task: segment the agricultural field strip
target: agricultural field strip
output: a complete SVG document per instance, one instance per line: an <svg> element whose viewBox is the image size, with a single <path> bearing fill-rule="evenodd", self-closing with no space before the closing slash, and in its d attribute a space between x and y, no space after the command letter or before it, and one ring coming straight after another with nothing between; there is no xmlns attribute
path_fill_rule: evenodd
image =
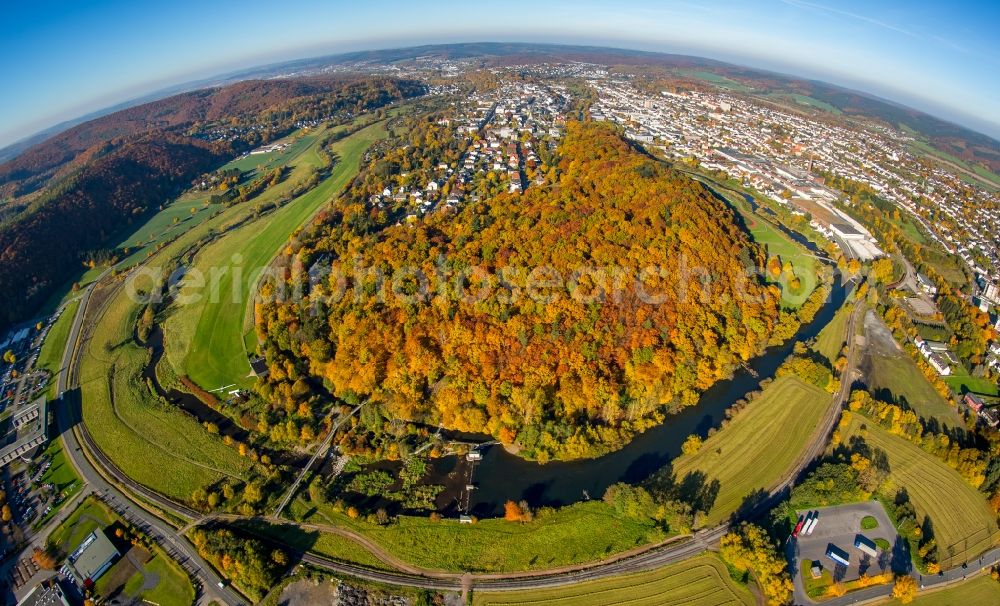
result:
<svg viewBox="0 0 1000 606"><path fill-rule="evenodd" d="M330 177L315 188L274 212L266 221L255 221L242 226L210 244L198 253L194 265L203 269L226 263L235 253L243 256L243 274L239 302L225 296L215 302L191 306L180 312L197 316L189 350L184 355L176 349L177 343L168 339L168 348L174 349L174 355L168 357L175 367L179 364L193 380L208 390L229 383L247 383L245 376L249 370L246 360L246 346L243 338L250 295L256 283L252 281L254 272L268 265L291 234L311 217L356 174L362 153L385 132L382 123L375 123L334 144L335 151L341 156ZM220 277L219 292L231 292L233 285L232 271ZM168 324L168 335L177 323L178 319Z"/></svg>
<svg viewBox="0 0 1000 606"><path fill-rule="evenodd" d="M990 530L995 538L1000 538L994 518L983 496L964 481L958 473L939 460L904 439L887 433L869 420L854 416L846 435L860 435L860 424L866 424L868 433L866 441L888 453L891 474L908 492L918 514L930 516L941 555L942 568L948 568L991 547L996 542L990 539ZM959 545L968 537L975 541L969 545ZM949 558L948 548L957 547Z"/></svg>
<svg viewBox="0 0 1000 606"><path fill-rule="evenodd" d="M749 604L748 595L742 597L732 589L730 580L721 563L703 556L688 561L646 573L629 574L592 582L585 582L573 587L509 593L484 593L475 595L473 602L476 606L508 606L538 604L594 605L629 604Z"/></svg>
<svg viewBox="0 0 1000 606"><path fill-rule="evenodd" d="M756 489L767 490L777 483L788 468L794 464L803 446L811 436L831 401L832 395L792 377L784 377L776 380L726 427L707 439L699 451L692 456L683 455L676 459L673 470L677 479L681 481L687 473L699 471L720 482L720 489L706 524L713 525L737 510L742 499ZM802 430L788 431L789 426L797 426Z"/></svg>

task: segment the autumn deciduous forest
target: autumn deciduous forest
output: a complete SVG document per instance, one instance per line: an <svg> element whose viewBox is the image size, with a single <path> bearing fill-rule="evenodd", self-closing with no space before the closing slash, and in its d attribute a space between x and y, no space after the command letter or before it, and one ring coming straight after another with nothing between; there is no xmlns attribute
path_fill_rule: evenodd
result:
<svg viewBox="0 0 1000 606"><path fill-rule="evenodd" d="M764 253L737 224L732 210L697 183L638 152L610 128L595 123L569 123L549 184L473 202L454 212L438 212L374 232L354 232L332 223L324 226L294 254L312 262L320 251L341 260L350 296L330 298L337 286L334 279L313 286L311 297L299 302L271 298L257 308L258 330L271 371L262 391L274 401L303 397L303 382L326 383L336 396L367 398L388 417L420 421L462 431L487 432L538 461L596 456L621 447L637 433L663 420L666 412L695 403L701 392L765 348L779 314L777 288L764 285L755 271L764 265ZM571 297L566 290L552 289L549 299L527 296L516 288L495 290L491 296L479 299L432 295L423 299L353 295L375 292L370 272L352 275L351 266L377 268L389 276L401 268L418 268L427 276L477 267L497 276L507 268L549 267L565 277L580 267L619 267L637 274L645 267L663 268L663 278L645 279L643 287L662 295L662 302L641 297L637 288L626 288L600 302ZM403 281L401 290L415 293L415 285ZM594 283L580 282L592 294Z"/></svg>

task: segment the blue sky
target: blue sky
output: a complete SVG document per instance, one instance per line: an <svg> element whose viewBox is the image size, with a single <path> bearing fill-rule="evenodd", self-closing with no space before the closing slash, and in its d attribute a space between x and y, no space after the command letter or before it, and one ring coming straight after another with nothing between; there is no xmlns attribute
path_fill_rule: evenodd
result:
<svg viewBox="0 0 1000 606"><path fill-rule="evenodd" d="M347 50L395 47L434 42L511 41L586 43L693 54L810 77L865 90L1000 137L1000 3L958 1L754 0L568 1L552 2L512 0L496 3L411 1L406 2L352 1L175 0L164 2L103 0L75 1L39 0L6 5L0 27L0 147L53 124L172 85L244 67Z"/></svg>

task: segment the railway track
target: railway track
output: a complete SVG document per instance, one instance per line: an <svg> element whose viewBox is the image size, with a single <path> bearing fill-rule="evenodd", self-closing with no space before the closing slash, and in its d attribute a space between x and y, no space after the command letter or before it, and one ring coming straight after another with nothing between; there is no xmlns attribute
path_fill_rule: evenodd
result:
<svg viewBox="0 0 1000 606"><path fill-rule="evenodd" d="M689 539L658 546L625 557L558 570L502 574L488 574L472 575L429 570L421 573L380 571L335 560L311 553L300 554L301 561L324 570L369 581L434 590L453 591L470 587L490 591L505 591L557 587L655 568L683 560L713 547L731 528L725 523L699 532ZM168 513L189 522L184 530L219 517L203 516L198 512L145 487L127 477L99 448L81 421L73 424L72 433L103 474L135 495ZM850 392L848 381L838 394L824 423L793 468L747 516L751 518L768 509L781 499L800 474L825 447L828 438L839 417L839 413ZM852 336L855 329L858 312L854 311L847 329L847 338L850 344L846 376L853 372L855 351ZM170 528L171 542L185 541L181 534ZM227 521L251 520L256 518L243 516L225 516ZM81 349L74 347L72 364L74 369ZM282 519L283 523L296 523Z"/></svg>

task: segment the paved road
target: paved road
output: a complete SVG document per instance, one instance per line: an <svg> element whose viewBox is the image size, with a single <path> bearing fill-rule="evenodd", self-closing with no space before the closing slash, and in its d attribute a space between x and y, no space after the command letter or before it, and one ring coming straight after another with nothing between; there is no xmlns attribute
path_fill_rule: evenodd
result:
<svg viewBox="0 0 1000 606"><path fill-rule="evenodd" d="M182 565L195 572L196 580L202 585L202 597L232 606L244 603L243 599L231 590L218 587L222 580L183 537L177 535L173 528L165 522L134 503L132 498L107 481L94 467L83 453L78 435L83 426L76 413L79 391L75 383L75 368L83 345L80 341L82 326L94 285L90 285L85 290L67 342L62 365L63 371L58 377L57 391L60 395L60 400L54 408L57 428L65 443L65 452L82 479L90 488L123 515L141 527L168 551L174 555Z"/></svg>
<svg viewBox="0 0 1000 606"><path fill-rule="evenodd" d="M917 579L918 585L921 589L931 589L961 582L967 578L1000 563L1000 548L995 548L985 553L982 557L968 562L967 568L959 566L937 575L923 575L918 572L911 573L913 577ZM882 585L859 590L838 598L826 599L822 601L823 606L848 606L876 600L886 599L891 596L893 585ZM799 591L797 583L794 602L797 606L811 606L815 603Z"/></svg>
<svg viewBox="0 0 1000 606"><path fill-rule="evenodd" d="M456 591L472 586L483 591L506 591L563 586L638 571L653 569L689 558L714 546L729 529L728 523L701 531L688 539L650 548L625 557L553 571L487 575L474 575L428 571L420 573L375 571L307 553L302 555L302 562L330 571L376 582L437 590ZM163 539L170 551L181 554L186 564L193 565L208 597L226 604L239 604L240 598L231 591L217 587L220 579L211 568L172 527L134 503L131 497L105 481L103 477L82 454L80 441L88 441L87 447L106 473L166 511L190 520L200 520L196 513L129 480L91 442L85 428L72 415L72 406L57 406L59 426L67 445L67 452L84 479L115 504ZM849 346L848 361L841 387L827 415L815 432L809 445L786 476L754 510L751 515L768 509L783 498L785 493L806 466L824 450L850 392L851 377L856 365L856 348L853 337L861 306L851 314L847 329ZM76 346L90 292L89 287L73 325L64 362L75 364L78 356ZM886 595L892 588L882 587L868 589L827 603L838 606ZM922 582L928 586L961 579L968 571L958 568ZM1000 558L1000 548L987 554L984 565L988 565ZM73 375L68 370L60 376L60 394L69 387L66 378Z"/></svg>

